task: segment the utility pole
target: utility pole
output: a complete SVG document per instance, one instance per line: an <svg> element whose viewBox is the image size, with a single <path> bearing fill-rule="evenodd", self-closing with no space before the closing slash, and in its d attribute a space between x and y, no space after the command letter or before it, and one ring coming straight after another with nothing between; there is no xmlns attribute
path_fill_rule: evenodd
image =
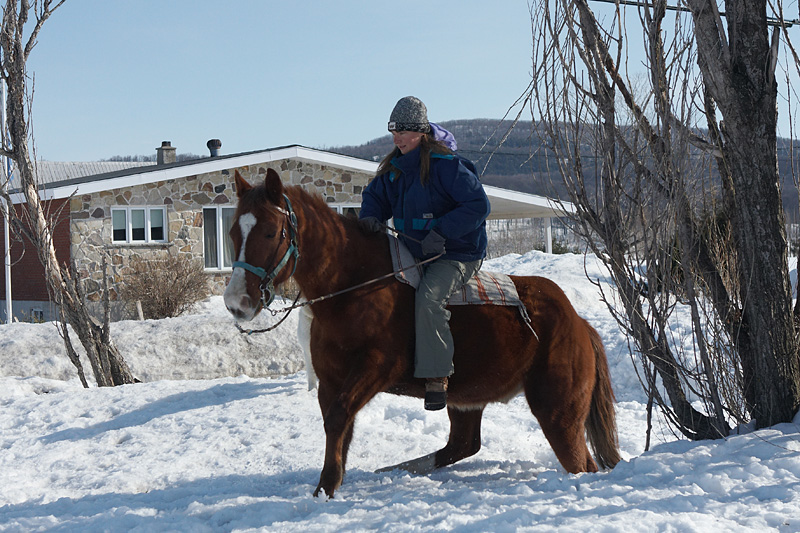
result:
<svg viewBox="0 0 800 533"><path fill-rule="evenodd" d="M9 210L13 209L13 205L6 205L3 210L4 214L4 250L5 284L6 323L11 325L13 307L11 289L11 266L10 233L9 225L10 223ZM5 80L2 80L2 84L0 84L0 91L2 94L2 108L0 111L0 129L0 142L3 148L7 148L6 135L6 87ZM3 187L3 192L7 193L11 176L11 162L5 155L0 158L2 166L2 170L5 174L2 179ZM5 198L9 196L5 193L2 200L5 205Z"/></svg>

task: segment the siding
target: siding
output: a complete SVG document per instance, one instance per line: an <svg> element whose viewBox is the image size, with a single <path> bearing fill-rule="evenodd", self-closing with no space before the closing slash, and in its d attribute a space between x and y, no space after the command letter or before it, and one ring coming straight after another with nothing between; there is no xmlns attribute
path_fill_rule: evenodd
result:
<svg viewBox="0 0 800 533"><path fill-rule="evenodd" d="M12 283L12 300L49 301L44 271L37 252L31 241L23 236L21 242L15 239L12 233L11 257L12 261L11 279ZM54 200L42 204L54 216L59 215L57 223L53 225L56 256L61 264L70 260L70 244L68 200ZM0 268L0 300L6 300L5 287L5 268ZM0 236L4 231L4 220L0 217ZM14 207L19 214L24 207L19 205Z"/></svg>

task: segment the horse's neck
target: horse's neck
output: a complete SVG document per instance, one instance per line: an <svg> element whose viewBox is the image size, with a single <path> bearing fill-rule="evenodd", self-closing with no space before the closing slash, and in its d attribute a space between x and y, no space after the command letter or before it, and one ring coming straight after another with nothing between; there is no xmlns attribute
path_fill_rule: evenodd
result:
<svg viewBox="0 0 800 533"><path fill-rule="evenodd" d="M327 206L298 191L296 199L292 198L298 218L298 245L300 256L295 274L295 278L305 298L310 299L343 289L358 283L365 273L369 276L374 268L368 258L374 254L374 250L363 233L354 225L347 226L339 215Z"/></svg>

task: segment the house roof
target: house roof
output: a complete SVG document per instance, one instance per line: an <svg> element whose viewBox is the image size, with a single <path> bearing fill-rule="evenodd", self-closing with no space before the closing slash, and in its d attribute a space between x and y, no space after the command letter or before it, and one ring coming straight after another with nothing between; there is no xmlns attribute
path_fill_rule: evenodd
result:
<svg viewBox="0 0 800 533"><path fill-rule="evenodd" d="M191 160L159 165L148 163L113 162L61 163L38 161L35 170L42 187L42 199L63 199L74 195L87 194L144 184L183 178L194 175L285 159L298 159L312 163L323 164L375 174L378 166L376 162L296 145L290 145L270 149ZM492 207L491 218L532 218L557 217L574 211L572 204L558 202L545 197L489 186L484 186ZM11 190L13 203L22 203L23 197L19 189Z"/></svg>
<svg viewBox="0 0 800 533"><path fill-rule="evenodd" d="M34 161L34 172L39 183L49 185L71 179L106 174L126 170L132 168L140 168L146 166L154 166L152 162L99 161L91 162L66 162ZM17 169L13 169L12 174L12 183L18 183Z"/></svg>
<svg viewBox="0 0 800 533"><path fill-rule="evenodd" d="M373 173L377 168L377 163L356 158L308 148L296 145L277 148L177 162L163 165L148 164L143 166L124 168L91 175L64 175L64 179L49 182L42 178L38 179L42 185L42 198L47 199L57 199L66 198L76 194L87 194L137 185L182 178L194 175L289 158L353 169ZM18 189L11 190L15 204L23 200Z"/></svg>

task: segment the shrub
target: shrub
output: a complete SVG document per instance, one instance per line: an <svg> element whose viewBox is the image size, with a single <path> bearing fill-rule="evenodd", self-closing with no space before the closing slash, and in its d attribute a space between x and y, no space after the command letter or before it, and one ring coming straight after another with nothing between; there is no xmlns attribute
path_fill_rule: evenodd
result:
<svg viewBox="0 0 800 533"><path fill-rule="evenodd" d="M203 264L185 255L171 255L160 259L149 259L136 258L131 261L131 272L123 278L124 285L121 291L121 298L132 303L140 300L144 319L158 319L178 316L190 309L196 303L208 297L209 287Z"/></svg>

